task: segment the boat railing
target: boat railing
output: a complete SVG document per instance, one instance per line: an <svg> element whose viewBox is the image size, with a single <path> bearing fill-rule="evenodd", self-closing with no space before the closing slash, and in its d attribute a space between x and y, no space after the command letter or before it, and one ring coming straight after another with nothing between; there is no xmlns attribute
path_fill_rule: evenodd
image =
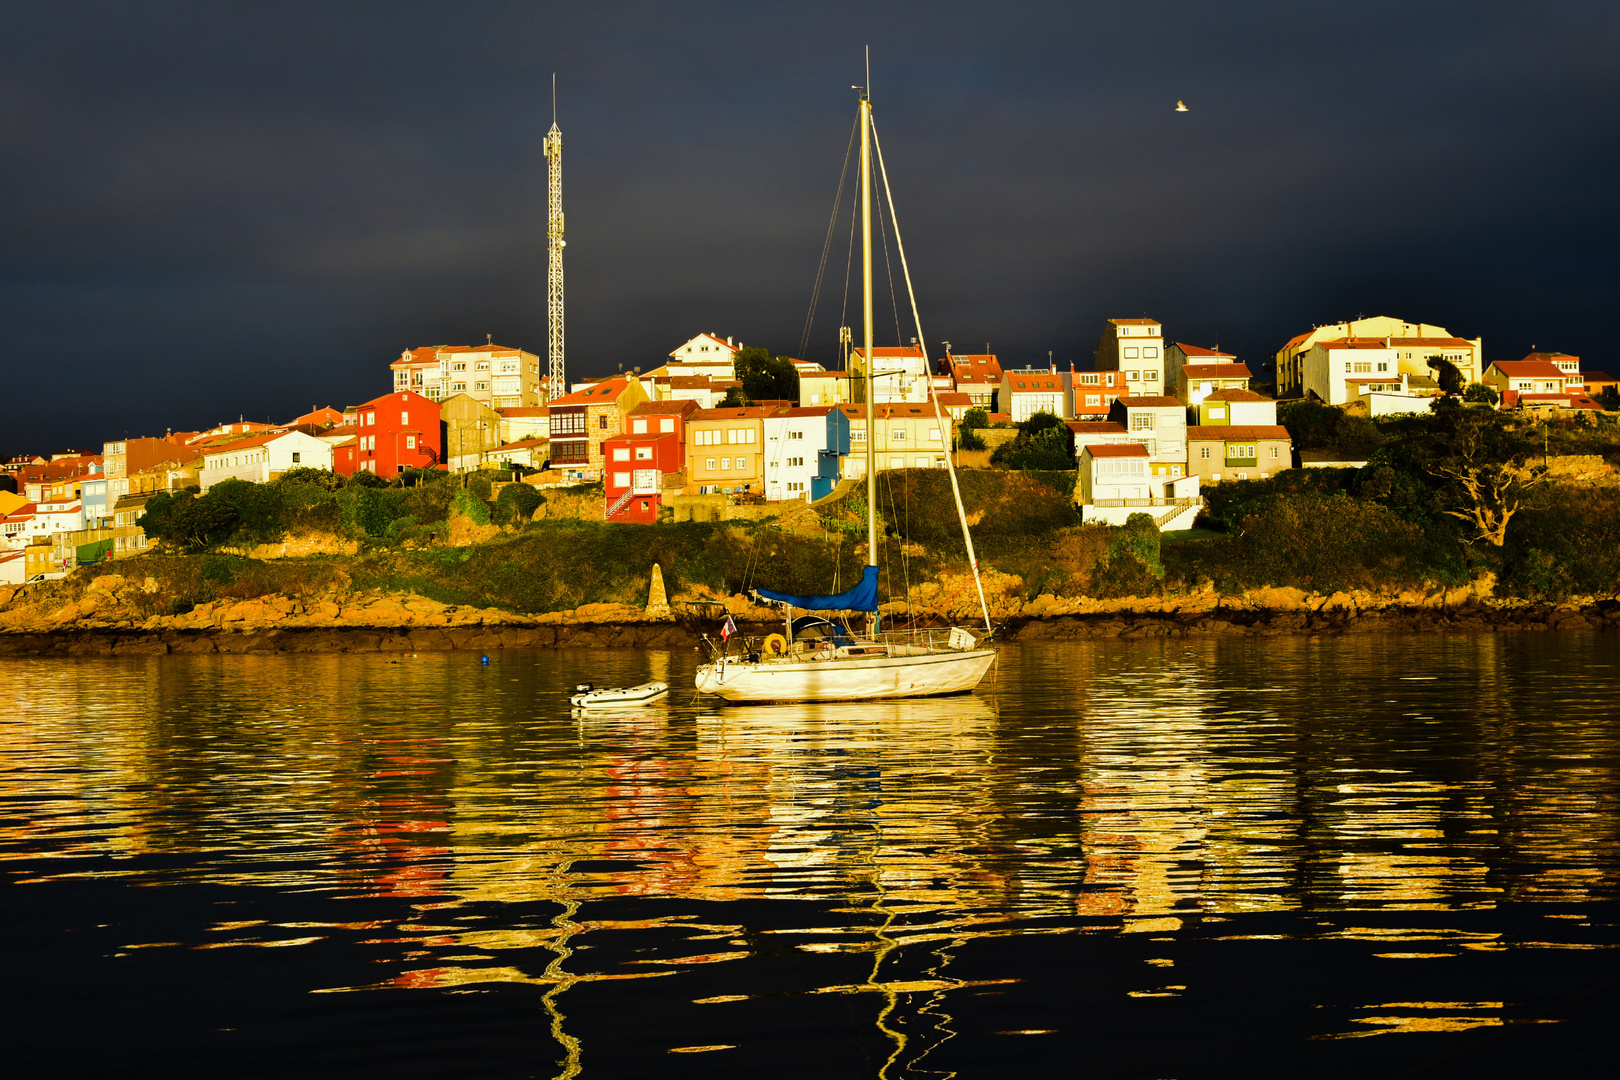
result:
<svg viewBox="0 0 1620 1080"><path fill-rule="evenodd" d="M875 641L890 645L903 645L925 648L931 651L959 651L975 647L976 641L973 635L959 628L947 626L934 626L882 631L875 635Z"/></svg>

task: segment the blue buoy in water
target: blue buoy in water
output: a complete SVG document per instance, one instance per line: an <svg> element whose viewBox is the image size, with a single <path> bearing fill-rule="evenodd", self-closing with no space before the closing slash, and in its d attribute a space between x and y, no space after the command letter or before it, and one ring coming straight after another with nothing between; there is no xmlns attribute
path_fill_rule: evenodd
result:
<svg viewBox="0 0 1620 1080"><path fill-rule="evenodd" d="M486 654L481 657L481 665L486 666L489 664L489 658Z"/></svg>

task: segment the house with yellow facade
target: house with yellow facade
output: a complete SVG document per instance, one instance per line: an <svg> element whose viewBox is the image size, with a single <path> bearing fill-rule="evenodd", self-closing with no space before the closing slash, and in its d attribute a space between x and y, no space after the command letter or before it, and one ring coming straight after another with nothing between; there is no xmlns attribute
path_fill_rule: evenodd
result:
<svg viewBox="0 0 1620 1080"><path fill-rule="evenodd" d="M876 471L907 468L945 468L951 440L951 420L947 413L942 426L932 403L920 404L897 402L877 405L874 451ZM837 406L848 419L850 434L849 451L842 459L841 474L844 479L864 477L866 473L868 426L868 410L864 402Z"/></svg>
<svg viewBox="0 0 1620 1080"><path fill-rule="evenodd" d="M751 406L732 408L702 409L692 412L686 421L686 494L726 494L763 496L765 492L765 453L764 420L779 410L777 406Z"/></svg>

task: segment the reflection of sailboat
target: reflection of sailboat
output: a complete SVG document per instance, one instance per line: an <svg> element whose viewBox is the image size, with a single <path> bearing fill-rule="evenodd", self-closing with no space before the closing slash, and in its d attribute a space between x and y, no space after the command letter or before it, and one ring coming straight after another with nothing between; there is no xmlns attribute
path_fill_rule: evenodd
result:
<svg viewBox="0 0 1620 1080"><path fill-rule="evenodd" d="M802 736L813 737L819 747L835 744L841 734L853 741L865 741L871 734L892 731L897 724L912 732L933 731L944 737L979 727L994 720L997 713L985 699L972 694L952 697L871 702L812 702L771 704L736 710L723 710L715 716L732 738L753 736L771 743L784 736L790 741Z"/></svg>
<svg viewBox="0 0 1620 1080"><path fill-rule="evenodd" d="M995 652L964 628L879 633L877 615L878 535L875 447L872 244L873 148L893 219L893 203L875 134L868 93L863 87L859 107L865 391L867 423L866 464L868 532L867 563L860 585L836 595L803 596L760 589L754 595L786 608L786 635L769 639L778 647L734 659L724 654L697 669L696 688L736 702L833 701L917 697L959 693L977 686L995 659ZM984 614L986 640L993 632L951 453L944 455L966 544L966 550ZM794 608L815 612L866 612L871 618L870 633L856 635L822 620L793 620ZM925 341L896 220L896 243L918 332L916 341ZM930 393L937 425L948 431L936 394ZM808 635L806 622L817 624L818 635Z"/></svg>

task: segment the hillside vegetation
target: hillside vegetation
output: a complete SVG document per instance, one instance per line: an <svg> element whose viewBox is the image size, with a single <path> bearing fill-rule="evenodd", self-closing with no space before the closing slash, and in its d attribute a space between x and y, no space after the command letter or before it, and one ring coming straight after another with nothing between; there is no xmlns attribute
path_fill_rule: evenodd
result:
<svg viewBox="0 0 1620 1080"><path fill-rule="evenodd" d="M1441 414L1375 422L1297 404L1282 415L1301 442L1352 447L1369 461L1365 468L1288 470L1269 480L1225 482L1206 487L1201 539L1165 543L1145 514L1123 528L1082 526L1072 500L1073 471L964 470L958 475L981 566L1004 576L1026 600L1046 593L1072 597L1151 597L1212 587L1224 592L1279 585L1320 592L1355 589L1385 592L1493 580L1497 594L1541 601L1620 593L1620 431L1610 424L1524 424L1487 410L1454 408ZM218 598L350 588L411 592L441 601L531 613L573 609L589 603L645 603L652 564L660 564L671 598L717 599L760 586L799 592L829 592L857 581L866 557L865 488L814 509L821 528L773 520L643 525L580 520L578 508L599 503L599 489L550 493L510 484L493 499L488 477L411 476L393 485L299 469L268 485L222 482L204 496L164 495L151 499L143 523L162 551L119 564L121 573L154 577L153 613L169 613ZM878 507L883 535L878 557L884 596L903 597L916 585L966 570L966 553L946 472L903 469L879 475ZM342 537L356 553L257 561L240 554L258 544L319 536Z"/></svg>

